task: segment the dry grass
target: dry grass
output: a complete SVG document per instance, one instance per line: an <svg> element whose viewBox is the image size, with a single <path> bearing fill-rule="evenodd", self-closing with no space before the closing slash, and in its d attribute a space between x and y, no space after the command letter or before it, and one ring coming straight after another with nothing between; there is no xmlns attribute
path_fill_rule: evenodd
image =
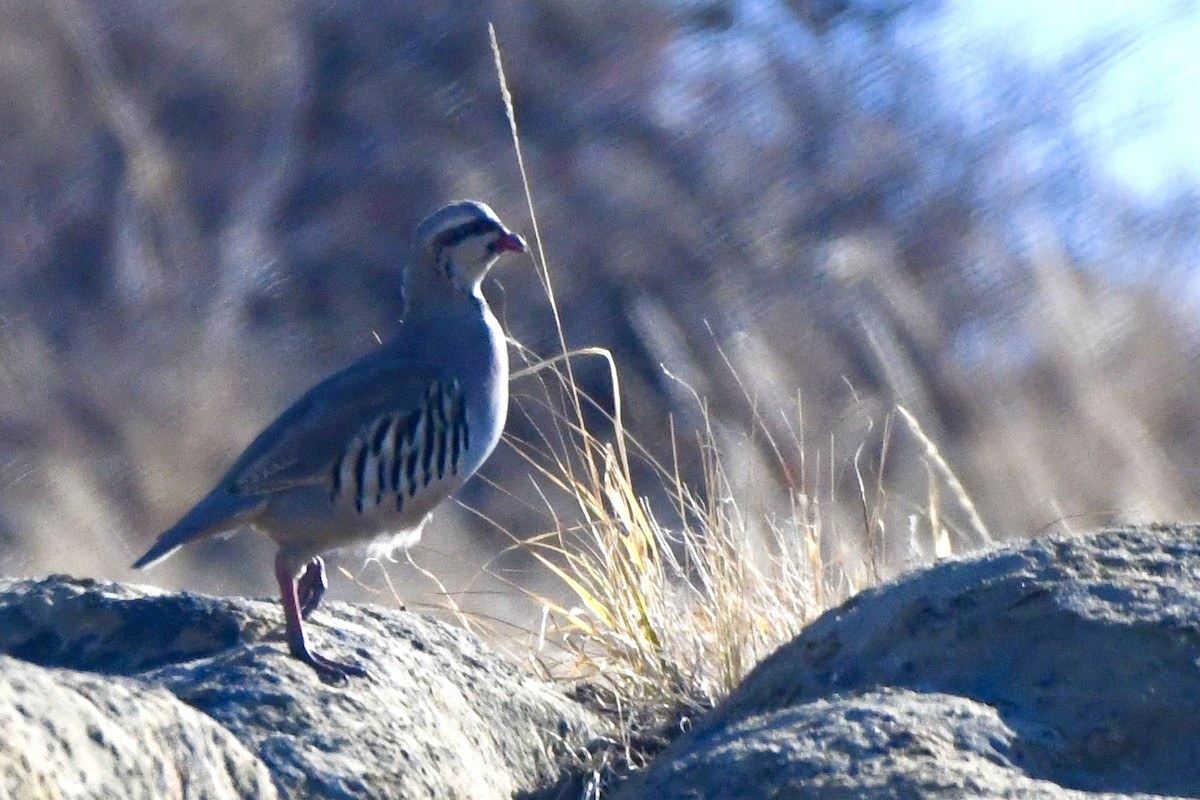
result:
<svg viewBox="0 0 1200 800"><path fill-rule="evenodd" d="M540 534L513 540L512 548L526 550L568 589L569 602L528 592L544 611L532 658L548 675L586 681L589 695L622 719L624 758L636 760L638 732L675 724L726 696L758 662L828 607L893 573L898 565L883 563L894 548L886 522L897 516L883 479L893 416L886 415L882 449L873 455L858 447L853 465L835 465L831 453L806 441L802 402L778 414L779 424L767 424L767 412L729 357L721 356L753 412L744 432L728 431L709 414L705 398L683 381L677 381L703 421L698 430L678 432L670 415L672 452L665 462L646 449L624 426L618 364L605 349L568 350L527 178L526 194L534 221L534 258L557 325L560 354L545 360L516 343L529 365L512 376L537 436L530 440L505 439L528 466L548 524ZM953 552L953 539L971 545L990 541L990 534L953 469L910 411L895 410L919 445L928 478L927 495L910 505L907 550L925 560ZM586 357L608 361L612 397L604 404L584 393L574 375L573 360ZM492 44L519 163L520 140L493 31ZM856 497L839 497L835 473L845 466L855 472ZM694 456L702 466L702 484L692 487L681 474L679 463ZM943 495L948 495L960 513L943 512ZM955 526L949 518L965 515L967 525ZM645 492L634 476L653 483ZM671 498L656 506L647 496Z"/></svg>

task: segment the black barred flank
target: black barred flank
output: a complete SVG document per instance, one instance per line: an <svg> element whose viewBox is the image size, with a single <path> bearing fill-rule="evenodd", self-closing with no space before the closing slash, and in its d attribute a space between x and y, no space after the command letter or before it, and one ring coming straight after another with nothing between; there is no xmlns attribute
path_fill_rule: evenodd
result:
<svg viewBox="0 0 1200 800"><path fill-rule="evenodd" d="M331 480L331 502L335 502L342 488L342 481L341 474L345 455L344 451L335 461L333 465Z"/></svg>
<svg viewBox="0 0 1200 800"><path fill-rule="evenodd" d="M436 456L435 461L437 478L442 479L445 475L450 446L447 440L453 436L451 425L446 410L447 401L454 402L454 397L444 391L437 397L436 413L438 434L436 438ZM457 384L451 387L452 392L457 389Z"/></svg>
<svg viewBox="0 0 1200 800"><path fill-rule="evenodd" d="M449 456L451 473L456 475L458 474L459 466L463 453L461 432L463 427L458 421L456 416L456 421L450 430L449 441L449 448L450 452Z"/></svg>
<svg viewBox="0 0 1200 800"><path fill-rule="evenodd" d="M392 417L385 416L380 418L375 424L375 429L371 438L371 450L376 456L380 455L385 440L392 423Z"/></svg>
<svg viewBox="0 0 1200 800"><path fill-rule="evenodd" d="M437 431L435 430L434 407L441 393L441 386L435 383L429 394L424 412L424 436L420 450L421 454L421 468L423 475L423 486L427 486L432 481L432 461Z"/></svg>
<svg viewBox="0 0 1200 800"><path fill-rule="evenodd" d="M402 511L408 498L437 481L461 472L470 443L465 399L457 382L445 384L435 381L428 387L422 407L408 415L386 414L379 417L360 432L332 465L330 477L331 502L337 503L352 491L354 507L360 515L394 497L397 511Z"/></svg>
<svg viewBox="0 0 1200 800"><path fill-rule="evenodd" d="M439 422L438 433L435 442L433 457L433 467L434 473L438 479L443 479L445 472L446 462L448 454L447 439L450 434L450 430Z"/></svg>
<svg viewBox="0 0 1200 800"><path fill-rule="evenodd" d="M405 476L408 493L410 497L415 494L417 486L417 475L418 453L414 448L408 452L405 461Z"/></svg>
<svg viewBox="0 0 1200 800"><path fill-rule="evenodd" d="M456 444L460 447L463 453L467 452L470 448L470 430L466 415L466 403L464 397L459 405L454 427ZM459 461L458 457L455 460L456 468Z"/></svg>
<svg viewBox="0 0 1200 800"><path fill-rule="evenodd" d="M364 444L360 444L359 450L355 464L354 476L356 483L354 493L356 510L362 514L364 504L363 501L367 478L366 473L366 468L369 452L369 448Z"/></svg>
<svg viewBox="0 0 1200 800"><path fill-rule="evenodd" d="M391 450L390 460L391 478L390 485L392 490L399 495L403 495L404 485L402 481L402 474L404 463L404 450L403 443L411 441L413 428L412 420L404 431L399 431L399 421L397 421L397 432Z"/></svg>
<svg viewBox="0 0 1200 800"><path fill-rule="evenodd" d="M389 441L389 435L397 422L393 417L385 416L378 421L375 433L372 439L372 452L376 459L376 473L377 483L375 501L375 505L382 503L383 495L387 488L388 462L385 451L385 446Z"/></svg>
<svg viewBox="0 0 1200 800"><path fill-rule="evenodd" d="M457 385L453 383L448 391L439 391L435 398L436 404L434 407L436 414L436 418L439 430L446 430L449 426L449 422L446 411L446 402L451 399L457 392Z"/></svg>
<svg viewBox="0 0 1200 800"><path fill-rule="evenodd" d="M470 428L466 418L465 401L460 410L460 427L463 441L462 446L464 451L470 451Z"/></svg>

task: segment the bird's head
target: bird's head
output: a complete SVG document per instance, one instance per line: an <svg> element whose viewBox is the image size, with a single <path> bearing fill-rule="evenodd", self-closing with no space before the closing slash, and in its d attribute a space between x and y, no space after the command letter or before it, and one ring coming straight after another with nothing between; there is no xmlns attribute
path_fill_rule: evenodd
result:
<svg viewBox="0 0 1200 800"><path fill-rule="evenodd" d="M430 263L458 289L474 293L496 259L504 252L525 252L527 246L521 236L507 229L488 205L475 201L460 201L445 206L422 221L415 231L414 240L419 262Z"/></svg>

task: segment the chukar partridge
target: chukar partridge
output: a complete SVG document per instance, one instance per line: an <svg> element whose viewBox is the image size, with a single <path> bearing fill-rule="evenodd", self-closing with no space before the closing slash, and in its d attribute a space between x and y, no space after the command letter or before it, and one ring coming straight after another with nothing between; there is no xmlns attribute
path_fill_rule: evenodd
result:
<svg viewBox="0 0 1200 800"><path fill-rule="evenodd" d="M523 238L507 229L488 206L471 200L450 204L425 219L415 231L413 256L404 276L406 311L398 333L379 348L310 389L254 439L212 491L163 534L133 566L142 569L165 559L186 542L250 526L270 536L279 545L274 567L285 615L290 654L312 666L326 680L367 674L364 669L316 654L307 643L303 622L317 606L327 586L322 552L364 543L406 548L416 543L432 509L464 483L479 468L497 444L505 422L508 398L508 359L505 338L481 291L481 281L501 253L525 251Z"/></svg>

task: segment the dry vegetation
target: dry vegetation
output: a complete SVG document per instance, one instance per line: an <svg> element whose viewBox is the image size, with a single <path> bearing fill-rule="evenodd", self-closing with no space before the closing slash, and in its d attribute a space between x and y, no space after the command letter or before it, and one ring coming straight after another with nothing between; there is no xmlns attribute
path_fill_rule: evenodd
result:
<svg viewBox="0 0 1200 800"><path fill-rule="evenodd" d="M512 534L512 549L530 553L568 589L568 604L515 585L543 608L542 624L531 651L519 652L550 677L570 679L583 700L617 717L621 741L597 744L575 771L570 796L601 796L615 775L648 759L693 716L728 694L761 658L794 636L814 616L897 565L882 566L892 511L883 478L884 452L873 472L865 474L862 448L854 455L863 537L828 526L822 516L820 459L810 466L813 447L804 441L802 401L783 413L788 439L777 442L738 368L721 352L723 363L753 409L748 442L731 442L719 435L704 397L682 383L704 425L679 439L671 416L671 458L664 464L625 429L619 366L603 347L568 350L551 273L534 213L534 258L558 336L559 354L544 360L515 342L528 366L514 373L514 382L536 381L537 390L526 392L525 414L536 434L532 440L506 439L526 463L549 518L548 531L525 538ZM943 489L957 502L977 540L990 541L988 532L953 470L907 409L897 406L898 417L925 449L921 456L929 474L928 492L905 533L913 556L950 556L953 547L941 500ZM574 365L590 357L608 365L611 412L581 389ZM493 30L497 70L531 212L535 205L524 168L517 123ZM635 488L635 460L652 493L668 498L667 521L654 511L644 489ZM754 478L770 467L785 475L785 481L764 493ZM694 487L681 475L680 462L697 459L703 482ZM599 410L609 436L596 436L583 409ZM736 463L754 450L767 454L773 463ZM831 493L827 505L836 508L839 499ZM751 479L739 484L735 472Z"/></svg>
<svg viewBox="0 0 1200 800"><path fill-rule="evenodd" d="M722 695L762 655L828 605L901 569L1002 538L1127 518L1194 517L1199 383L1195 314L1183 304L1195 198L1184 194L1147 211L1103 183L1068 127L1072 64L1034 75L1011 66L1002 50L979 54L999 97L974 126L955 114L957 100L897 31L921 12L908 3L780 5L770 21L737 12L738 3L482 3L449 15L443 3L186 2L175 8L82 0L22 0L0 6L0 160L0 569L15 574L70 572L126 580L129 559L195 498L267 419L306 386L385 336L400 308L395 269L415 220L450 197L479 196L524 231L516 167L485 32L493 20L500 35L540 228L538 269L507 265L486 290L531 367L547 356L600 347L517 377L507 441L455 507L440 511L413 568L345 561L360 589L334 582L342 598L402 596L410 607L450 606L533 649L551 672L602 675L612 696L676 712ZM200 591L267 593L266 545L245 537L184 553L152 579ZM1046 158L1024 157L1031 136Z"/></svg>

